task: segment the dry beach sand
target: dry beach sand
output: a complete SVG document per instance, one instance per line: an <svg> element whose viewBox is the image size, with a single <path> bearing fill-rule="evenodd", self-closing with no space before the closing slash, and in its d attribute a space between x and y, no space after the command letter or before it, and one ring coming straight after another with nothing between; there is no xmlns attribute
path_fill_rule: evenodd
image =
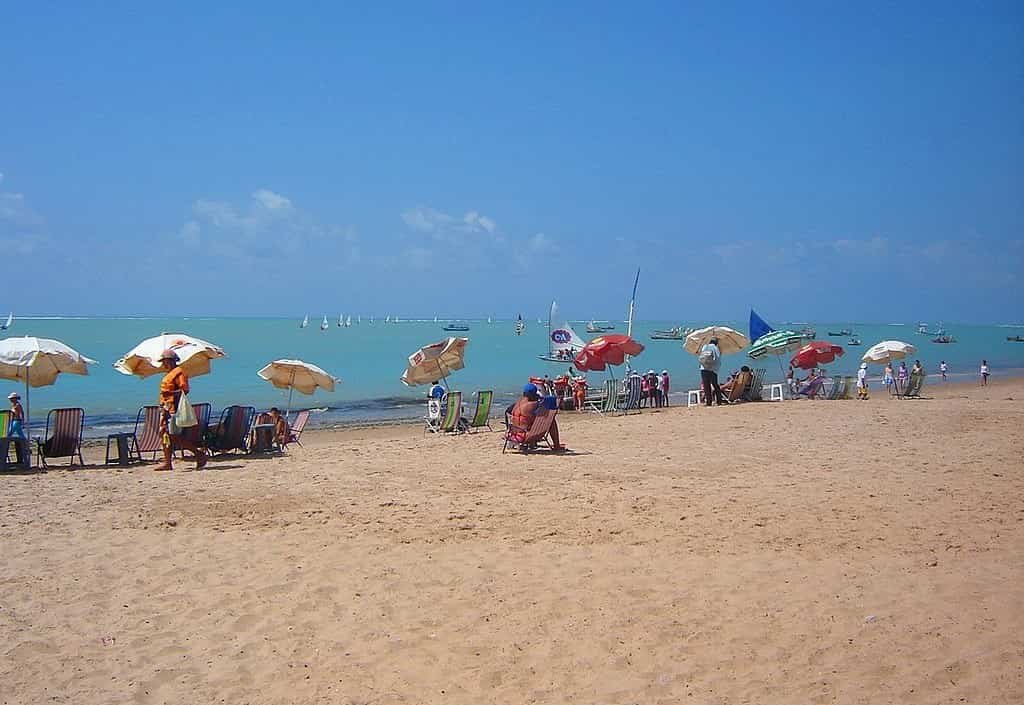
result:
<svg viewBox="0 0 1024 705"><path fill-rule="evenodd" d="M559 417L571 455L501 455L499 433L433 438L411 428L321 432L283 458L224 458L202 472L153 473L150 465L0 476L0 703L1021 703L1024 692L1024 381L1007 381L989 387L928 385L925 400L817 401L751 404L718 409L672 409L622 418Z"/></svg>

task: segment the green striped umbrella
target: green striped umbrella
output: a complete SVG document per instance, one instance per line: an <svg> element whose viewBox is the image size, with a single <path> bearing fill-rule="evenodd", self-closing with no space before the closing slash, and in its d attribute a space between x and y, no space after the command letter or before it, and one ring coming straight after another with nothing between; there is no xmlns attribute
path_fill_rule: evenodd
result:
<svg viewBox="0 0 1024 705"><path fill-rule="evenodd" d="M780 371L784 372L781 361L781 355L797 350L805 343L801 334L786 330L771 332L762 336L755 341L748 353L752 359L761 359L768 355L775 355L779 361Z"/></svg>
<svg viewBox="0 0 1024 705"><path fill-rule="evenodd" d="M769 354L779 356L797 350L805 343L801 334L791 331L781 330L769 333L757 339L753 344L748 352L749 357L753 359L760 359Z"/></svg>

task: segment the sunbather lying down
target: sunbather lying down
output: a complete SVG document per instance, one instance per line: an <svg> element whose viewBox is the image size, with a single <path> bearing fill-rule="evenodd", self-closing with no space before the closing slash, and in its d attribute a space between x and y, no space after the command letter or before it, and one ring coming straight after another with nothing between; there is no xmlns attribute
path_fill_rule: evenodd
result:
<svg viewBox="0 0 1024 705"><path fill-rule="evenodd" d="M556 410L546 408L540 398L538 388L532 383L524 386L523 396L506 410L510 418L509 438L522 447L534 447L550 435L551 450L562 451L567 449L560 444L559 432L556 417Z"/></svg>

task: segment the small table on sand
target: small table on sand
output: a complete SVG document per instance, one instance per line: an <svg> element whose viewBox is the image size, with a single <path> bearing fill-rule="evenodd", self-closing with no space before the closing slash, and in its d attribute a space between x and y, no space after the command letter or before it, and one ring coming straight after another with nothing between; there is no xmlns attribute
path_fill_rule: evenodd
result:
<svg viewBox="0 0 1024 705"><path fill-rule="evenodd" d="M273 451L273 445L275 424L257 424L253 426L253 442L251 452L256 453L268 453Z"/></svg>

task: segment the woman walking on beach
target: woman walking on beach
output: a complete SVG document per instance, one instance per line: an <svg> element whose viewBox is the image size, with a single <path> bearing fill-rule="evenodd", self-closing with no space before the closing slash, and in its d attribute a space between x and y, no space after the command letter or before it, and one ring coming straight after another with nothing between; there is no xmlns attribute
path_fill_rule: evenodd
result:
<svg viewBox="0 0 1024 705"><path fill-rule="evenodd" d="M161 429L164 463L154 470L159 471L171 471L174 448L182 448L192 452L196 459L196 469L202 469L207 463L206 454L199 446L181 435L181 430L171 423L176 412L181 397L190 391L188 376L182 368L178 367L179 357L173 350L168 349L163 352L160 359L161 365L166 372L160 383L159 401L162 409L161 418Z"/></svg>
<svg viewBox="0 0 1024 705"><path fill-rule="evenodd" d="M987 380L989 376L989 368L987 362L987 360L983 359L981 365L980 370L980 374L982 382L982 386L987 386Z"/></svg>
<svg viewBox="0 0 1024 705"><path fill-rule="evenodd" d="M907 389L909 377L909 373L907 369L905 361L901 361L897 374L897 378L896 382L897 386L897 394L901 394Z"/></svg>

